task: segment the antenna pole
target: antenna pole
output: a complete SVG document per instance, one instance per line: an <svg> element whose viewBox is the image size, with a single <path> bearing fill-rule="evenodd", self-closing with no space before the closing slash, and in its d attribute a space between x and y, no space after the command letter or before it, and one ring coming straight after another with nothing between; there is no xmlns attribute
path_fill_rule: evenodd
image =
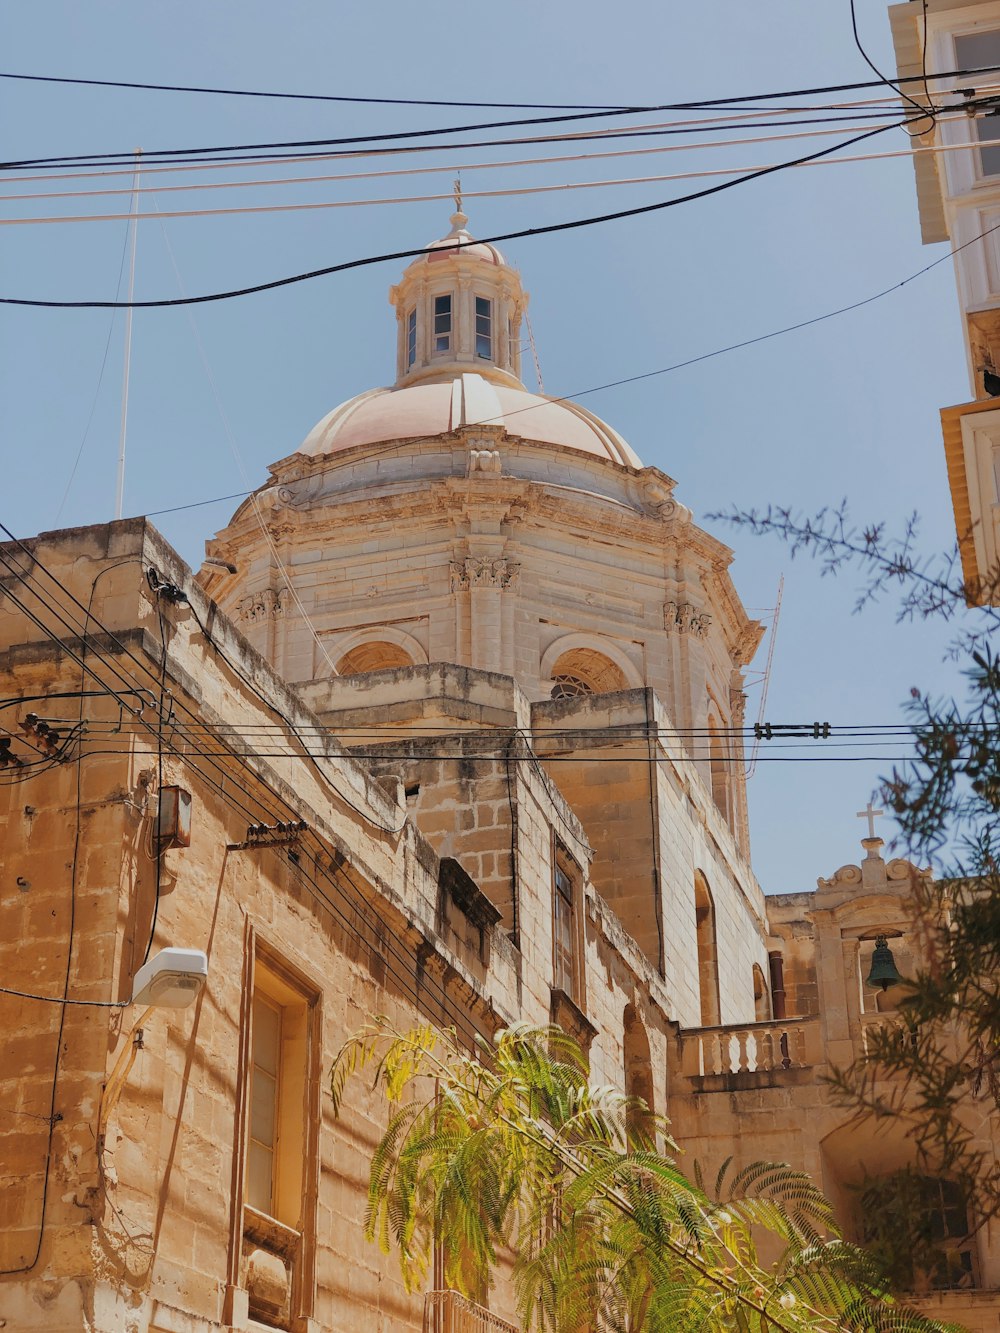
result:
<svg viewBox="0 0 1000 1333"><path fill-rule="evenodd" d="M135 162L130 210L130 255L128 297L128 305L126 311L122 394L118 459L114 518L122 519L126 447L127 418L131 352L136 253L137 233L138 195L141 149L137 148L135 152Z"/></svg>

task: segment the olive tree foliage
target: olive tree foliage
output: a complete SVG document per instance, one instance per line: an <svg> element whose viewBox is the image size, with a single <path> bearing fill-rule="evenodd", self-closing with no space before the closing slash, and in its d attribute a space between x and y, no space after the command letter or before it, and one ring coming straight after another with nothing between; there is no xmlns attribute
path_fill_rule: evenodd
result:
<svg viewBox="0 0 1000 1333"><path fill-rule="evenodd" d="M725 1164L710 1185L686 1178L677 1165L665 1122L650 1115L644 1104L612 1088L591 1085L587 1063L576 1043L560 1029L520 1026L502 1030L471 1054L456 1050L452 1035L427 1026L405 1033L378 1019L346 1042L332 1066L331 1089L338 1114L351 1079L365 1070L388 1102L388 1124L372 1156L365 1230L386 1252L397 1251L405 1284L412 1291L426 1290L436 1253L443 1259L446 1285L474 1298L490 1287L499 1267L510 1267L523 1328L570 1333L586 1328L616 1333L845 1333L894 1329L902 1333L940 1333L944 1326L902 1306L889 1293L881 1270L870 1255L840 1239L830 1205L807 1175L782 1164L758 1162L732 1173Z"/></svg>
<svg viewBox="0 0 1000 1333"><path fill-rule="evenodd" d="M895 767L881 781L878 798L893 811L901 831L893 849L919 865L931 865L934 874L913 880L913 926L920 960L895 1023L870 1034L866 1056L831 1076L838 1095L861 1114L902 1125L912 1144L916 1172L959 1182L971 1202L973 1228L1000 1212L1000 1169L989 1137L1000 1108L1000 665L996 645L1000 609L988 605L1000 588L1000 577L969 584L963 579L957 549L937 556L920 554L915 516L895 535L883 525L858 526L845 505L807 516L782 508L733 511L715 516L757 534L771 534L819 562L825 575L853 568L863 576L855 610L887 597L895 598L898 620L942 619L952 629L946 653L962 666L965 685L962 697L938 697L914 686L902 707L912 732L913 760Z"/></svg>

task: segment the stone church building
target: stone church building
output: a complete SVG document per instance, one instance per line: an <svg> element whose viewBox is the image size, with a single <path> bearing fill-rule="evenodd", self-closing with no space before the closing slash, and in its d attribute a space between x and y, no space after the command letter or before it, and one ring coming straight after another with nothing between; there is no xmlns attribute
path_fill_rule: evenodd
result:
<svg viewBox="0 0 1000 1333"><path fill-rule="evenodd" d="M0 546L0 1018L6 1034L0 1080L0 1327L27 1333L220 1333L224 1330L502 1330L516 1328L510 1294L501 1281L484 1309L439 1288L408 1296L395 1263L361 1236L368 1163L386 1112L357 1080L339 1120L328 1097L329 1064L344 1039L373 1015L453 1027L462 1045L516 1020L563 1025L588 1049L594 1079L621 1086L670 1118L686 1164L769 1158L809 1169L836 1202L849 1234L858 1235L856 1183L909 1161L906 1141L851 1124L822 1077L861 1052L870 1026L891 1021L891 998L864 985L878 936L889 936L901 972L916 959L908 905L918 866L885 858L871 822L861 856L799 894L765 897L751 867L745 784L743 675L762 637L730 578L731 550L693 522L668 475L647 466L613 428L577 404L528 392L520 378L525 289L496 248L472 240L459 210L448 235L411 262L390 294L396 320L396 381L338 406L283 458L211 542L195 576L144 519L58 532ZM980 1331L999 1327L1000 1258L994 1221L968 1239L942 1195L943 1238L960 1251L957 1288L923 1295L927 1310ZM164 1007L167 974L141 985L164 949L203 951L208 973L188 1007Z"/></svg>

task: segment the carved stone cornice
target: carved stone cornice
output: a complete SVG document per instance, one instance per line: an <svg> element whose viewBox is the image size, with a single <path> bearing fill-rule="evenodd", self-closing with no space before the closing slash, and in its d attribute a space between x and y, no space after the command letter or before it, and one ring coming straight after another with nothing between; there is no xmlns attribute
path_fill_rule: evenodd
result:
<svg viewBox="0 0 1000 1333"><path fill-rule="evenodd" d="M453 560L450 565L451 592L484 587L503 589L516 587L521 566L504 558L467 557L461 560Z"/></svg>
<svg viewBox="0 0 1000 1333"><path fill-rule="evenodd" d="M702 610L690 603L679 603L667 600L664 604L664 628L669 632L681 634L690 634L699 639L705 637L712 622L711 614Z"/></svg>

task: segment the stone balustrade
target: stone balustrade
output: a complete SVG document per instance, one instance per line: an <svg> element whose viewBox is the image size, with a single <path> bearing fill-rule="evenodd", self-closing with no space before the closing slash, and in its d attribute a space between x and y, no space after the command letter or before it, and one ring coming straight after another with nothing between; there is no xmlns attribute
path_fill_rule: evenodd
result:
<svg viewBox="0 0 1000 1333"><path fill-rule="evenodd" d="M519 1328L454 1290L440 1290L426 1293L424 1302L423 1333L520 1333Z"/></svg>
<svg viewBox="0 0 1000 1333"><path fill-rule="evenodd" d="M861 1051L865 1059L870 1061L874 1056L873 1037L878 1033L888 1032L894 1036L896 1043L914 1039L902 1014L891 1010L890 1011L862 1014L860 1021Z"/></svg>
<svg viewBox="0 0 1000 1333"><path fill-rule="evenodd" d="M687 1077L698 1077L741 1074L773 1074L813 1066L823 1062L819 1019L812 1017L769 1021L738 1025L726 1025L682 1030L679 1035L681 1046L681 1073Z"/></svg>

